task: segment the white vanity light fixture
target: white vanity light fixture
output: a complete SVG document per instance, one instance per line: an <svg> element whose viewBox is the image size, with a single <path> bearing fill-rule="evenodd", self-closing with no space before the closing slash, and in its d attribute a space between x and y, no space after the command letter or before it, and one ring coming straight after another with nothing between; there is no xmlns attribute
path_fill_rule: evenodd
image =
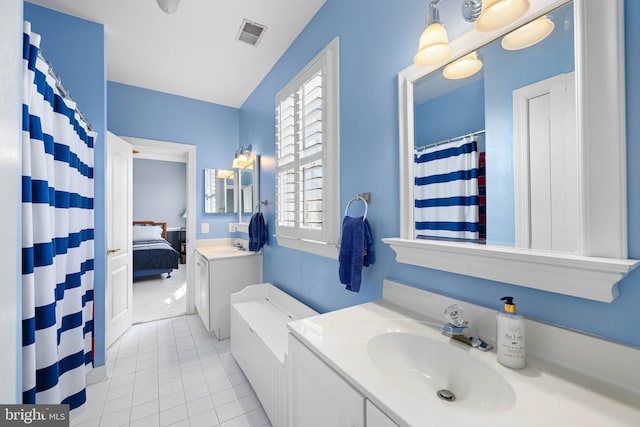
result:
<svg viewBox="0 0 640 427"><path fill-rule="evenodd" d="M477 51L474 51L447 65L443 71L443 76L448 79L453 80L461 79L472 76L482 69L483 65L482 61L478 57Z"/></svg>
<svg viewBox="0 0 640 427"><path fill-rule="evenodd" d="M181 1L182 0L155 0L162 11L168 14L173 14L177 9Z"/></svg>
<svg viewBox="0 0 640 427"><path fill-rule="evenodd" d="M477 31L486 32L494 31L504 27L514 22L525 15L530 8L530 4L529 0L482 0L482 6L480 14L475 21L475 27Z"/></svg>
<svg viewBox="0 0 640 427"><path fill-rule="evenodd" d="M552 20L546 15L541 17L519 28L506 35L502 40L501 44L504 49L509 50L517 50L526 48L532 46L546 38L550 34L553 32L555 26Z"/></svg>
<svg viewBox="0 0 640 427"><path fill-rule="evenodd" d="M414 57L414 63L419 66L427 66L442 63L451 57L452 50L449 44L448 36L446 30L440 20L439 11L436 6L441 0L435 0L430 3L427 18L427 23L420 37L418 51Z"/></svg>
<svg viewBox="0 0 640 427"><path fill-rule="evenodd" d="M238 169L247 167L251 162L254 156L251 144L247 148L241 147L236 150L232 164L232 168Z"/></svg>

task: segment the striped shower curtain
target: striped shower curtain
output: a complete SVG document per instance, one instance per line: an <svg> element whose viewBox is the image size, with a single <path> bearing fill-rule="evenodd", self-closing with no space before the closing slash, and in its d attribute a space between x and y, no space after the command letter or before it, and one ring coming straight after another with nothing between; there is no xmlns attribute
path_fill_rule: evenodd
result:
<svg viewBox="0 0 640 427"><path fill-rule="evenodd" d="M93 147L95 135L75 111L75 104L63 98L49 72L51 67L38 56L40 37L30 31L30 24L25 22L23 54L23 141L22 176L22 259L23 403L56 404L68 404L72 411L86 402L85 375L92 368L94 227L93 197Z"/></svg>
<svg viewBox="0 0 640 427"><path fill-rule="evenodd" d="M460 140L414 150L414 199L415 239L435 239L459 241L477 241L479 237L478 151L476 141L465 138Z"/></svg>

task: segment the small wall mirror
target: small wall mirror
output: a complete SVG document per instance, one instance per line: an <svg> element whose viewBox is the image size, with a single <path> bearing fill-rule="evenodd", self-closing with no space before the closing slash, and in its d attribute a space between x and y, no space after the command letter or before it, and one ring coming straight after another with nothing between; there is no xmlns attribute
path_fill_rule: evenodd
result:
<svg viewBox="0 0 640 427"><path fill-rule="evenodd" d="M234 170L212 169L204 169L204 208L205 212L210 214L217 213L221 214L236 213L238 201L236 189L236 174Z"/></svg>
<svg viewBox="0 0 640 427"><path fill-rule="evenodd" d="M259 155L252 154L246 162L238 164L239 194L239 223L248 223L252 215L258 210L259 192Z"/></svg>

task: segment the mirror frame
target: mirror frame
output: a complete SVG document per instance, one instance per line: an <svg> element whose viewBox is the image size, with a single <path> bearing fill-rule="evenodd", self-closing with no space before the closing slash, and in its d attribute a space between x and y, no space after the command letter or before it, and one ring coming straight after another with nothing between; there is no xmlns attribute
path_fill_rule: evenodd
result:
<svg viewBox="0 0 640 427"><path fill-rule="evenodd" d="M627 259L626 152L624 59L624 6L622 0L574 0L574 28L577 117L578 126L580 199L580 254L541 251L523 248L413 239L413 167L412 156L414 141L413 82L441 67L437 66L427 68L411 65L398 74L399 120L400 198L400 237L381 239L395 250L398 262L604 302L611 302L618 296L617 283L637 265L639 261ZM572 0L541 0L533 2L526 16L502 30L486 33L471 30L451 42L453 61L522 25Z"/></svg>

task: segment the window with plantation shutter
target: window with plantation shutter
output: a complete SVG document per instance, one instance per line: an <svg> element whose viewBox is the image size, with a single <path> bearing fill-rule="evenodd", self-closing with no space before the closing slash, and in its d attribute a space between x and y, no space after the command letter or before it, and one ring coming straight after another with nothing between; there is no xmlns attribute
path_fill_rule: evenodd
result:
<svg viewBox="0 0 640 427"><path fill-rule="evenodd" d="M337 257L337 247L339 236L339 182L338 43L337 37L293 79L276 97L276 236L280 245L331 257Z"/></svg>

